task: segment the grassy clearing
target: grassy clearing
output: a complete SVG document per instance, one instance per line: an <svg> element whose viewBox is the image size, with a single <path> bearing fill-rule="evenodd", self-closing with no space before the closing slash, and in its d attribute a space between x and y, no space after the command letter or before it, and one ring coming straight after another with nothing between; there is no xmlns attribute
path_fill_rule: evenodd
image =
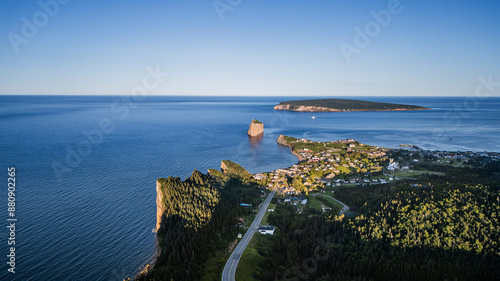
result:
<svg viewBox="0 0 500 281"><path fill-rule="evenodd" d="M268 220L267 222L269 216L271 212L267 211L265 212L267 213L265 213L263 218L261 224L266 225L264 224L268 224ZM270 209L274 209L276 208L276 204L270 203L268 207L268 211Z"/></svg>
<svg viewBox="0 0 500 281"><path fill-rule="evenodd" d="M323 211L322 206L327 206L331 208L333 209L331 210L337 210L338 208L339 212L343 207L341 204L329 197L320 193L315 193L315 196L313 196L310 193L309 200L310 207L316 209L320 211Z"/></svg>
<svg viewBox="0 0 500 281"><path fill-rule="evenodd" d="M326 196L318 195L318 200L319 200L333 209L342 209L343 207L344 206L331 198Z"/></svg>
<svg viewBox="0 0 500 281"><path fill-rule="evenodd" d="M251 241L249 245L245 250L238 265L236 272L236 280L241 281L257 281L260 279L258 277L263 275L261 264L265 261L265 257L263 255L268 255L269 251L271 251L273 247L273 236L269 235L255 234Z"/></svg>
<svg viewBox="0 0 500 281"><path fill-rule="evenodd" d="M236 273L236 279L240 281L259 281L254 276L254 271L258 270L260 262L263 260L263 257L259 255L258 250L252 247L247 247L244 252L242 257L238 265Z"/></svg>
<svg viewBox="0 0 500 281"><path fill-rule="evenodd" d="M424 174L439 175L443 176L446 174L443 172L430 171L422 170L407 170L405 171L400 171L392 173L395 176L399 178L409 178L416 177L420 176Z"/></svg>
<svg viewBox="0 0 500 281"><path fill-rule="evenodd" d="M308 199L311 208L321 211L322 211L322 206L321 208L322 203L315 197L317 196L309 196L309 201Z"/></svg>

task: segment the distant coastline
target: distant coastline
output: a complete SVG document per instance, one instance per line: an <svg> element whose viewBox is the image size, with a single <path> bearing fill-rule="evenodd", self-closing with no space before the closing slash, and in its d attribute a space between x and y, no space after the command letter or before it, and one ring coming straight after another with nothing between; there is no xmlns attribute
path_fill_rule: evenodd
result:
<svg viewBox="0 0 500 281"><path fill-rule="evenodd" d="M316 99L312 100L284 101L274 107L274 110L296 111L301 112L334 112L357 111L407 111L430 110L432 108L420 107L422 106L399 104L389 103L373 102L360 100L338 99Z"/></svg>

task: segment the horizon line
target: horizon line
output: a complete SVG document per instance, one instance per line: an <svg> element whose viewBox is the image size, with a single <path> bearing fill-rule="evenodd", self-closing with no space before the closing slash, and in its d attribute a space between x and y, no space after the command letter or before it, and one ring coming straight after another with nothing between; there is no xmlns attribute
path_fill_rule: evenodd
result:
<svg viewBox="0 0 500 281"><path fill-rule="evenodd" d="M454 97L459 98L475 97L475 95L441 95L437 96L433 95L422 95L418 96L414 95L373 95L215 95L193 94L151 94L144 97L166 97L170 96L175 97L180 97L184 96L189 97L344 97L342 98L349 97L401 97L399 98L408 97ZM4 94L0 93L0 96L62 96L66 97L73 96L100 96L105 97L134 96L129 94ZM500 98L500 96L493 96L483 97L486 98Z"/></svg>

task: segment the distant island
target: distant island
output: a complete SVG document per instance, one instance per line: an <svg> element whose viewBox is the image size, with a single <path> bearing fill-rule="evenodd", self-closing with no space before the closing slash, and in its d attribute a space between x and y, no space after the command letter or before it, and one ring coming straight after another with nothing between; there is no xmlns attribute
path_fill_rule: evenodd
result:
<svg viewBox="0 0 500 281"><path fill-rule="evenodd" d="M404 111L427 110L432 110L429 108L412 105L397 104L365 101L361 100L339 99L315 99L311 100L285 101L278 105L274 106L274 110L298 111L301 112L330 112L353 111Z"/></svg>

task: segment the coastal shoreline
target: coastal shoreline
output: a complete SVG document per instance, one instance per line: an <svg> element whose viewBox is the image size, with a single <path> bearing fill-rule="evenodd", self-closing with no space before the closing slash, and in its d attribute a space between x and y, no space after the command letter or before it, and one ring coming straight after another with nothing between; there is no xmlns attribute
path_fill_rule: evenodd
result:
<svg viewBox="0 0 500 281"><path fill-rule="evenodd" d="M287 143L283 135L280 135L276 141L279 145L281 145L289 147L292 154L298 158L299 162L299 163L307 159L295 151L294 150L292 145Z"/></svg>

